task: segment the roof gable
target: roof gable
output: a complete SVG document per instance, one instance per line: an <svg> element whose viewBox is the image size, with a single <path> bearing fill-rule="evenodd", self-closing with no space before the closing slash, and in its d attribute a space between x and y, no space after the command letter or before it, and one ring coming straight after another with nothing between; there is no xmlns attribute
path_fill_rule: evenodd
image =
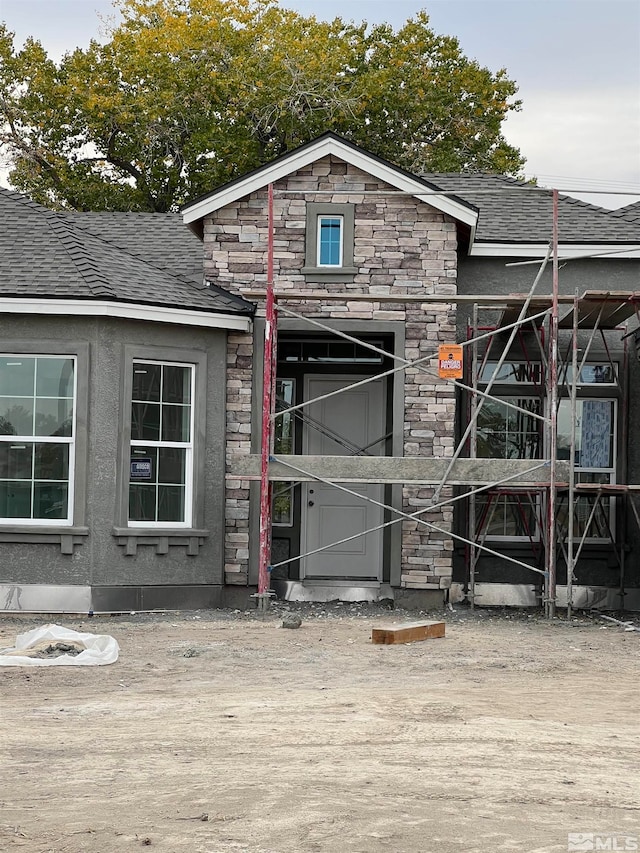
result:
<svg viewBox="0 0 640 853"><path fill-rule="evenodd" d="M631 222L640 222L640 200L615 210L610 211L610 215L617 217L621 217Z"/></svg>
<svg viewBox="0 0 640 853"><path fill-rule="evenodd" d="M451 195L436 195L438 188L423 178L414 175L386 161L331 133L327 133L315 140L294 150L267 164L185 205L182 209L183 220L195 230L204 217L313 163L322 158L331 155L385 182L399 191L412 195L436 209L473 228L477 220L477 211L473 204Z"/></svg>

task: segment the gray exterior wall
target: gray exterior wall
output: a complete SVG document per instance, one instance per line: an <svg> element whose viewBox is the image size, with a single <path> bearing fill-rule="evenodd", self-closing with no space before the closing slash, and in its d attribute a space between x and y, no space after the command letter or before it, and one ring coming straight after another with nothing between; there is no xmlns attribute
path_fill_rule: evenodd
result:
<svg viewBox="0 0 640 853"><path fill-rule="evenodd" d="M85 494L70 537L64 528L38 528L36 532L14 526L0 528L1 543L0 584L62 584L90 586L112 602L111 588L122 587L136 590L166 587L166 595L151 595L155 606L167 606L185 599L179 588L202 588L189 600L218 604L222 573L222 547L224 475L224 421L226 332L111 319L26 317L12 315L0 317L0 332L3 352L78 352L78 421L76 488ZM128 463L128 436L123 430L131 401L122 398L131 356L159 360L178 356L200 363L197 370L196 431L200 437L200 448L196 450L195 485L198 496L193 529L176 531L123 529L122 509L125 504ZM128 606L140 600L140 595L127 598ZM81 376L88 357L86 380ZM82 427L86 417L86 435Z"/></svg>
<svg viewBox="0 0 640 853"><path fill-rule="evenodd" d="M455 334L455 313L453 304L413 303L379 303L376 294L456 294L456 223L426 203L404 196L391 196L394 189L336 158L326 157L275 184L274 221L275 276L279 294L291 289L312 294L325 289L345 297L338 301L280 297L281 304L309 317L360 324L360 331L366 334L372 321L403 324L405 332L405 357L412 360L433 352L439 343L452 342ZM225 582L241 585L254 582L257 547L256 522L250 499L250 482L233 477L233 455L255 452L259 446L257 378L263 367L252 334L229 335L227 418L227 461L230 478L227 483ZM205 270L209 280L240 294L265 287L267 258L267 194L265 189L213 213L204 222ZM404 377L403 445L399 454L447 457L452 454L455 405L451 385L411 368ZM402 546L391 569L392 584L408 589L445 590L451 582L452 543L445 533L433 535L411 521L403 523ZM308 204L327 205L353 205L353 270L319 275L308 255ZM434 490L412 486L403 488L402 507L409 513L429 504ZM454 511L447 507L430 514L429 520L449 531ZM350 301L349 293L368 294L371 301ZM389 195L364 196L364 190L389 191ZM314 195L314 190L328 191L333 194ZM299 192L280 196L278 190ZM435 355L430 366L437 367Z"/></svg>
<svg viewBox="0 0 640 853"><path fill-rule="evenodd" d="M618 460L617 483L640 484L640 444L637 426L640 422L640 367L632 338L626 339L627 356L625 362L625 345L621 331L606 332L606 340L612 360L619 362L622 381L618 409ZM634 292L640 290L640 260L632 259L593 258L563 262L559 271L559 293L571 296L590 290ZM466 258L461 259L458 271L458 290L460 294L493 295L529 292L538 269L538 265L520 266L505 266L518 258ZM620 570L611 545L587 543L576 570L578 584L616 587L620 581ZM622 512L622 502L617 501L616 533L624 552L626 587L640 587L640 533L631 511ZM493 557L480 559L478 580L509 583L539 583L539 578L526 570ZM457 325L459 340L465 340L467 320L471 317L471 307L460 304L458 311ZM463 582L467 570L465 551L457 546L454 577ZM552 290L552 272L550 263L535 291L536 295L550 294ZM517 558L530 558L531 548L527 545L505 547L505 542L498 548ZM592 344L591 359L609 360L602 339L599 335ZM558 566L558 583L566 583L566 570L560 554ZM456 523L461 534L466 532L466 517L461 510L457 516ZM569 332L559 332L561 354L566 357L562 342L568 342ZM461 427L466 406L458 405L458 432ZM581 346L589 332L581 333ZM497 358L500 353L499 347L493 350ZM632 318L630 326L638 325Z"/></svg>

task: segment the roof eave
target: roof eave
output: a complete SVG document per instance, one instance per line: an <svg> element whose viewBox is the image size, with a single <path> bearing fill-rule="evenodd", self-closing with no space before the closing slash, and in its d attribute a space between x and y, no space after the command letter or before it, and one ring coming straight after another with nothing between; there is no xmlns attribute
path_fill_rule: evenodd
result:
<svg viewBox="0 0 640 853"><path fill-rule="evenodd" d="M188 204L182 210L183 220L194 232L197 223L212 213L253 193L326 156L333 155L355 167L389 184L398 190L413 196L472 228L476 225L478 217L477 210L444 192L442 196L432 193L438 188L424 180L413 177L389 163L333 136L324 136L241 178L236 180L207 195Z"/></svg>
<svg viewBox="0 0 640 853"><path fill-rule="evenodd" d="M183 325L235 331L250 331L253 318L246 313L228 313L212 310L201 310L163 305L117 301L74 298L32 298L23 296L10 296L4 295L0 309L0 314L45 314L49 316L66 316L105 317L152 322L159 322L172 325Z"/></svg>
<svg viewBox="0 0 640 853"><path fill-rule="evenodd" d="M635 244L625 243L561 243L558 248L559 259L571 259L601 257L605 259L640 259L640 243ZM468 254L472 257L508 257L531 258L544 258L548 250L548 243L485 242L475 242L470 246Z"/></svg>

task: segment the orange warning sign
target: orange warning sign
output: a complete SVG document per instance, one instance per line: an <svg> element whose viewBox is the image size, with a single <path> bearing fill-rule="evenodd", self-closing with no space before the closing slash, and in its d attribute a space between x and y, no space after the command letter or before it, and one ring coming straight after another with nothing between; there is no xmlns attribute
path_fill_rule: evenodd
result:
<svg viewBox="0 0 640 853"><path fill-rule="evenodd" d="M454 379L463 378L463 347L455 344L439 345L439 375L441 378Z"/></svg>

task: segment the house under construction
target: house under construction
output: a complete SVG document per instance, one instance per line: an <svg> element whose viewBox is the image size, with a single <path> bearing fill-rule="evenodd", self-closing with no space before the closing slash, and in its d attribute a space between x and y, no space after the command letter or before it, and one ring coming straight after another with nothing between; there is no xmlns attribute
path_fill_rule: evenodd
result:
<svg viewBox="0 0 640 853"><path fill-rule="evenodd" d="M6 231L0 259L4 353L0 354L0 537L5 555L0 595L5 610L93 611L267 604L270 594L300 600L392 598L409 609L441 605L447 598L477 606L503 604L560 608L640 609L640 518L636 499L640 454L634 428L640 417L640 372L634 335L640 291L640 224L636 205L612 212L502 176L467 174L412 175L330 133L186 205L181 220L149 214L75 214L46 211L15 193L0 192Z"/></svg>
<svg viewBox="0 0 640 853"><path fill-rule="evenodd" d="M409 607L440 603L446 595L475 604L543 605L552 614L557 606L636 607L637 573L632 559L637 513L628 471L635 467L628 435L630 359L626 324L635 318L640 252L638 226L628 218L502 177L478 175L410 175L329 134L186 207L185 220L203 236L207 277L261 305L253 337L233 336L228 358L235 380L228 397L228 485L232 507L248 506L246 525L233 518L228 528L226 583L258 581L259 592L304 599L393 597ZM443 378L440 348L462 344L465 368L461 379ZM252 427L240 436L235 432L240 410ZM250 365L234 370L243 353L254 355Z"/></svg>

